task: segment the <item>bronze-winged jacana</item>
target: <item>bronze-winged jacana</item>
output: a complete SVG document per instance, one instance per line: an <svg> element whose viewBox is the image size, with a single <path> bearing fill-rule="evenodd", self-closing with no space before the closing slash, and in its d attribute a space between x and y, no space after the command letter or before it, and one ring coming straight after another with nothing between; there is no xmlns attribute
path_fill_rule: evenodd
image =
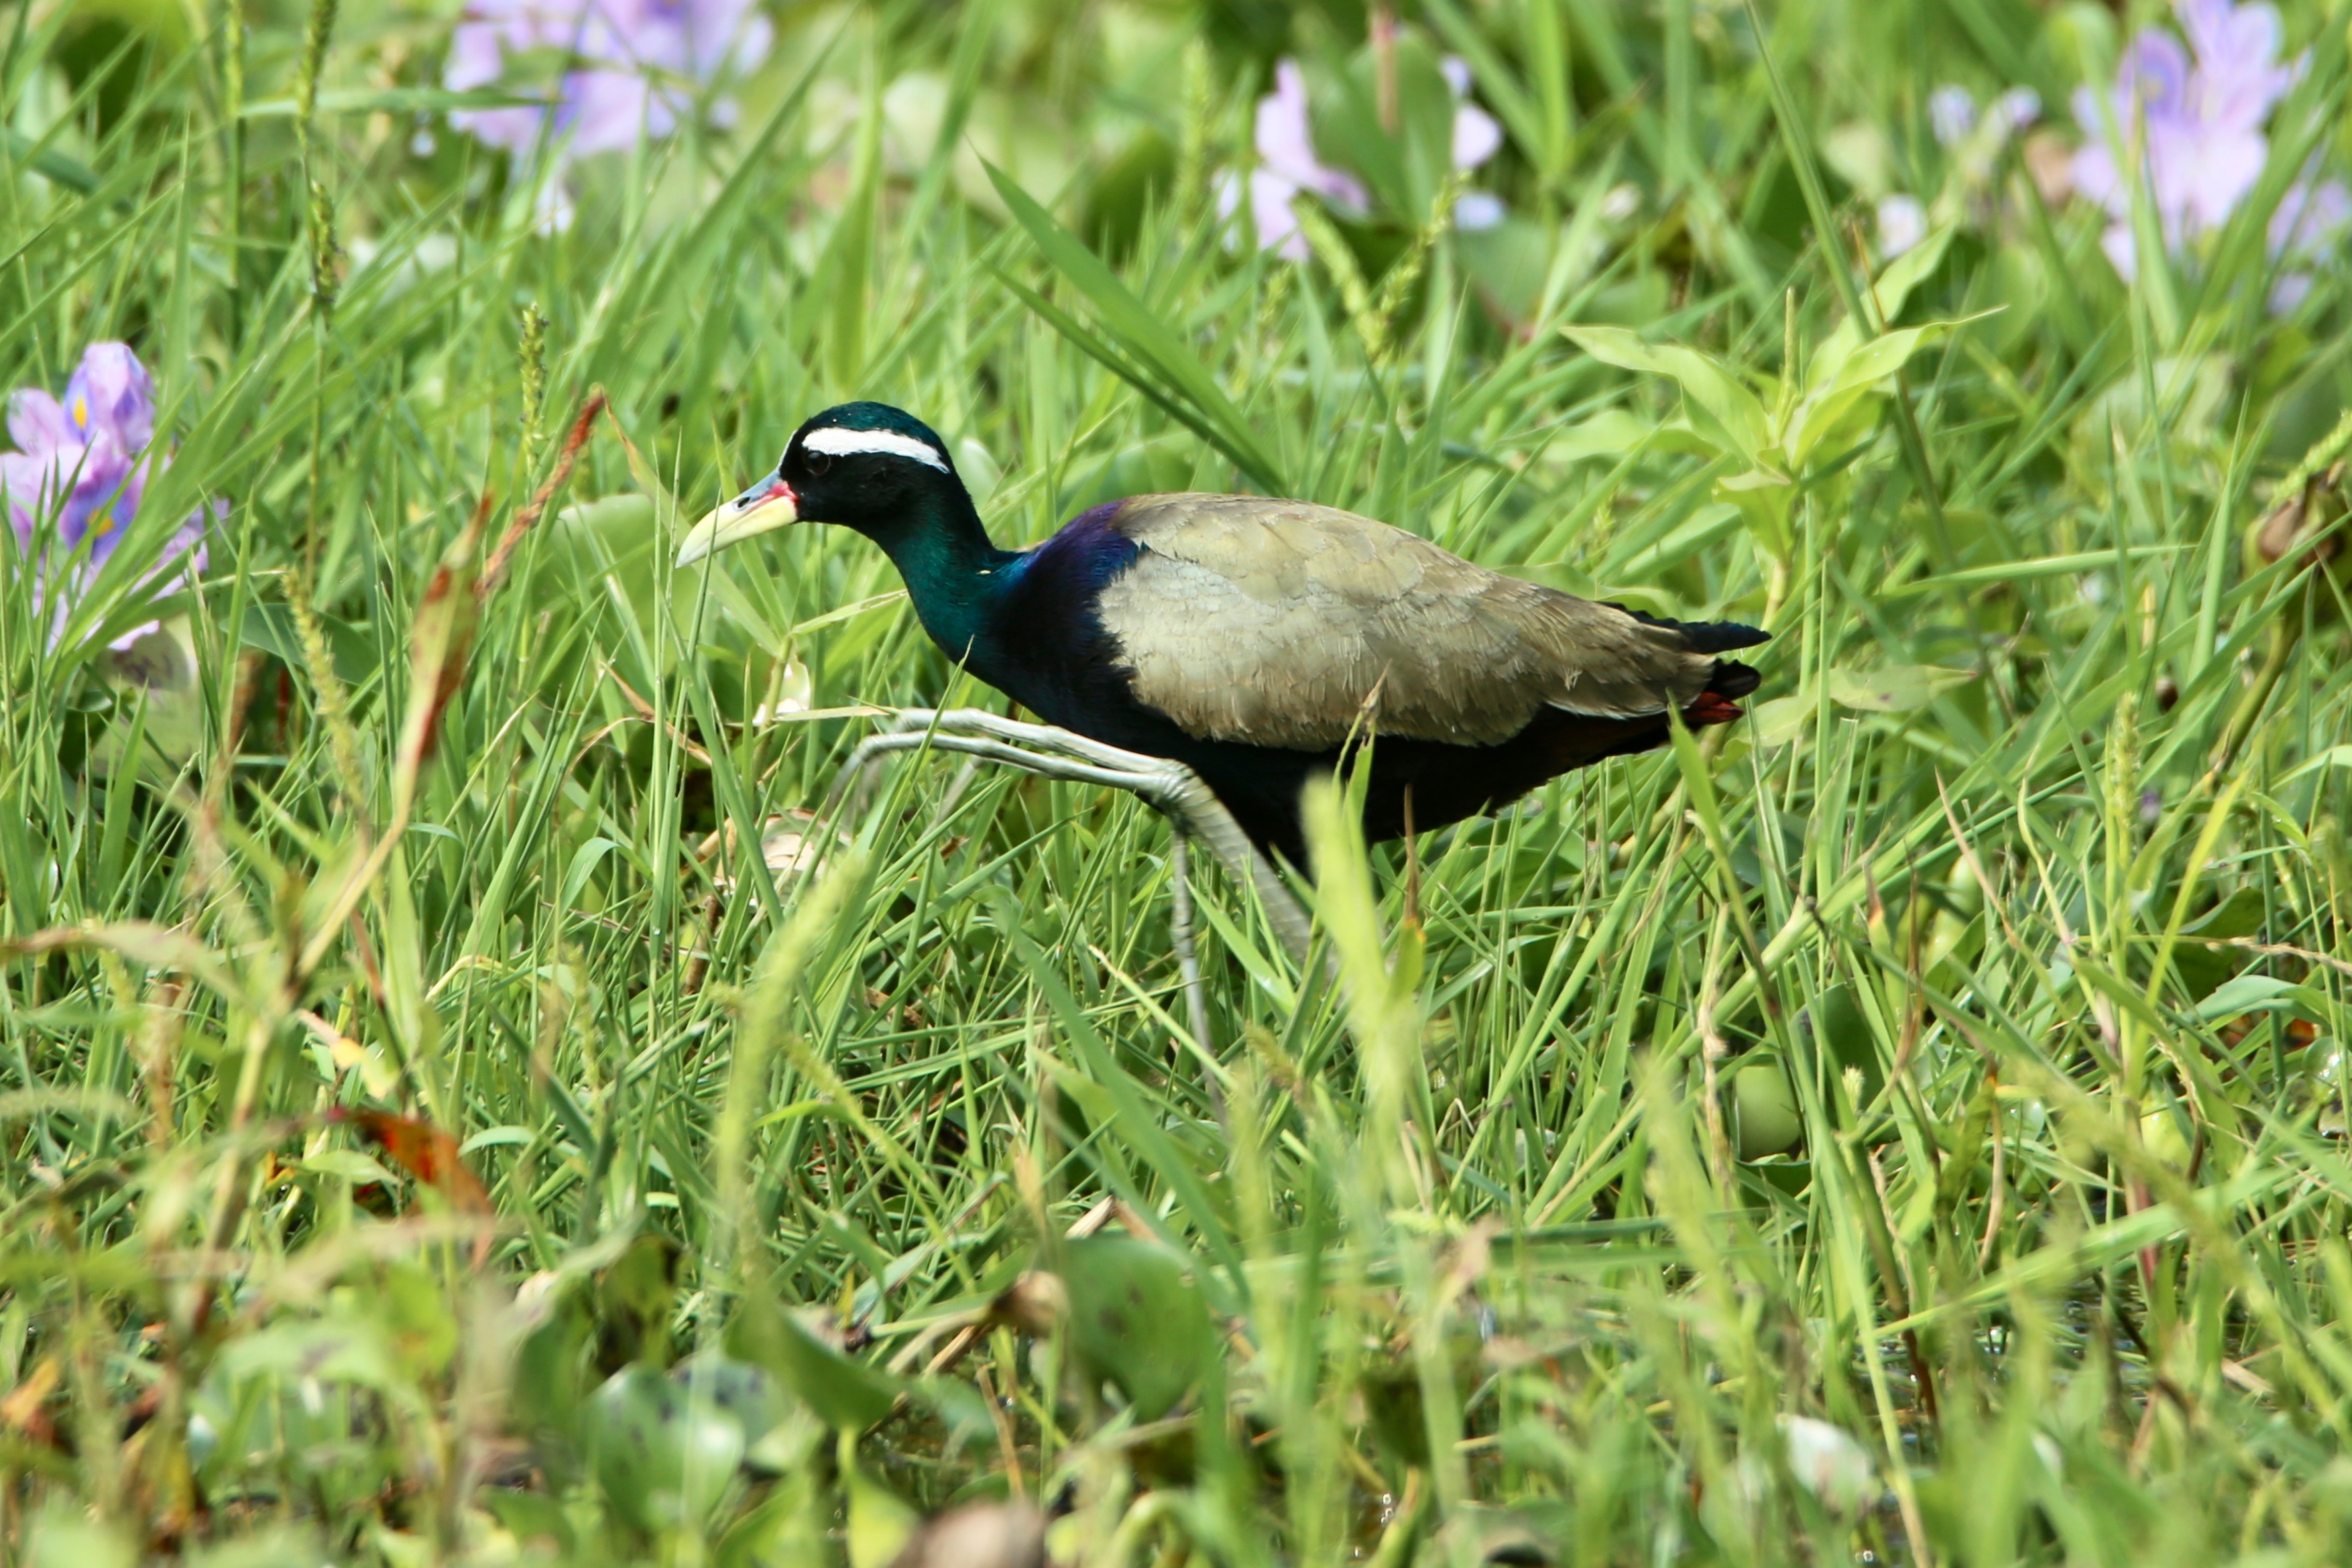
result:
<svg viewBox="0 0 2352 1568"><path fill-rule="evenodd" d="M701 520L682 540L678 565L796 520L839 523L874 540L899 570L924 629L950 658L1060 729L1123 752L1180 763L1208 788L1253 841L1305 864L1299 793L1309 777L1334 769L1351 742L1372 737L1364 827L1373 841L1437 827L1504 805L1567 770L1664 743L1673 709L1694 727L1733 720L1759 679L1751 667L1718 655L1766 641L1767 633L1736 622L1679 623L1574 597L1472 564L1402 529L1332 508L1279 498L1195 493L1141 496L1095 507L1026 551L996 549L940 436L904 411L865 401L818 413L793 434L774 472ZM998 720L992 732L1034 744L1039 731ZM992 731L988 715L958 715L963 728ZM977 742L959 748L1018 760Z"/></svg>

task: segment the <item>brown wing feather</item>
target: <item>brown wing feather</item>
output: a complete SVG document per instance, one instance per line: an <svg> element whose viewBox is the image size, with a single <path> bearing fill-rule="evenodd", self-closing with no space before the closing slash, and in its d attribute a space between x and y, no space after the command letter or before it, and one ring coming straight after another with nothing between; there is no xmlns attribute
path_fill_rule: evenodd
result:
<svg viewBox="0 0 2352 1568"><path fill-rule="evenodd" d="M1118 640L1135 695L1193 735L1298 749L1324 749L1343 743L1377 688L1376 727L1380 734L1459 744L1496 744L1517 733L1547 705L1601 718L1654 715L1697 699L1715 665L1671 628L1646 625L1623 612L1482 569L1402 529L1329 507L1257 497L1176 493L1138 497L1122 507L1112 526L1144 549L1137 560L1101 591L1102 622Z"/></svg>

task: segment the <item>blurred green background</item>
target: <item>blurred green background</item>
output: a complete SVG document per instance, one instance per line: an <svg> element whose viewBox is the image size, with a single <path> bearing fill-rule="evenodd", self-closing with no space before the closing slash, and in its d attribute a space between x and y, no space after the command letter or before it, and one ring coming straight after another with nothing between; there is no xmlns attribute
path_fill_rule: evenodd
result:
<svg viewBox="0 0 2352 1568"><path fill-rule="evenodd" d="M2352 1166L2345 1161L2348 771L2343 574L2347 14L2341 4L1427 0L1423 4L319 5L84 0L5 12L0 385L61 394L90 344L127 342L154 381L145 487L103 566L45 495L90 470L16 402L0 591L0 1552L26 1563L2338 1563L2352 1547ZM883 706L994 705L924 641L877 550L818 528L674 572L677 531L769 465L801 419L849 397L898 402L943 433L1000 543L1033 541L1096 501L1161 488L1278 490L1384 517L1495 568L1654 612L1768 625L1751 718L1665 754L1613 761L1454 830L1368 853L1324 810L1309 896L1330 956L1293 963L1243 887L1198 874L1210 1037L1181 1021L1164 823L1129 799L920 757L829 808L839 765ZM172 529L214 505L202 570L159 570Z"/></svg>

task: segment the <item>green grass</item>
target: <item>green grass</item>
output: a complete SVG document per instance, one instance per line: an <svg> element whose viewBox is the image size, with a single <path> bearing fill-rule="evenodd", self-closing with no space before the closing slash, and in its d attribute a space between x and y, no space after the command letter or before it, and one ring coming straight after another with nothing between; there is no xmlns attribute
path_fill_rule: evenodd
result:
<svg viewBox="0 0 2352 1568"><path fill-rule="evenodd" d="M8 385L58 385L88 340L128 338L157 374L177 455L142 516L158 536L204 496L231 503L187 615L202 684L142 707L90 652L142 611L123 571L54 649L20 572L0 592L0 1510L9 1561L819 1563L886 1562L909 1515L1007 1491L1055 1502L1057 1562L1475 1563L1523 1539L1557 1563L2327 1563L2352 1546L2352 1164L2346 1159L2347 640L2337 582L2244 542L2347 401L2342 275L2276 319L2253 209L2196 265L2117 283L2087 209L2040 203L2013 148L1905 301L1857 294L1852 148L1874 134L1922 195L1944 177L1920 105L1937 82L2032 83L2053 106L2115 47L2105 11L1979 1L1773 7L1768 73L1739 7L1408 6L1406 21L1472 57L1514 143L1492 171L1515 225L1413 250L1414 215L1328 233L1307 267L1232 253L1214 230L1213 172L1244 155L1258 68L1238 47L1248 12L1067 6L792 10L733 131L589 168L573 228L543 237L499 164L444 127L410 147L446 19L347 4L328 55L311 155L341 252L325 308L290 116L304 16L255 13L247 37L102 68L119 32L11 14L0 222L0 355ZM1323 960L1292 963L1239 886L1200 875L1211 1038L1189 1038L1170 937L1167 829L1130 800L922 757L890 765L840 836L797 819L827 869L770 878L755 850L771 818L821 807L870 705L992 704L925 643L877 550L814 527L673 575L675 533L764 467L806 413L850 396L897 402L948 434L1002 543L1139 489L1271 487L1386 517L1498 568L1657 610L1769 621L1756 717L1421 841L1417 925L1398 845L1365 856L1321 805ZM1820 462L1779 446L1794 397L1854 307L1929 331L1865 382ZM1876 1471L1852 1500L1795 1476L1783 1416L1843 1427ZM2304 109L2344 120L2342 13L2294 5ZM559 462L591 388L611 402L477 616L473 574ZM857 132L855 108L919 70L945 95L937 145ZM1618 325L1714 356L1656 373L1614 369L1648 350L1561 328ZM1042 1317L993 1301L1031 1269L1059 1275L1067 1312ZM1312 12L1291 45L1337 65L1361 35ZM993 194L960 128L1048 205ZM1745 450L1717 406L1738 394L1770 427ZM1799 484L1718 492L1720 480L1793 461Z"/></svg>

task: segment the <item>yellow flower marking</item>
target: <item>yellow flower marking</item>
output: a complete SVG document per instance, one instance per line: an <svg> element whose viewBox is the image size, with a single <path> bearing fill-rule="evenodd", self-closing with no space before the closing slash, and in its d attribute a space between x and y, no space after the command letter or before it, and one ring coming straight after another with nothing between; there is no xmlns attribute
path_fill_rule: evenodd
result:
<svg viewBox="0 0 2352 1568"><path fill-rule="evenodd" d="M78 397L74 400L73 417L77 428L87 431L88 426L88 409L86 397Z"/></svg>

